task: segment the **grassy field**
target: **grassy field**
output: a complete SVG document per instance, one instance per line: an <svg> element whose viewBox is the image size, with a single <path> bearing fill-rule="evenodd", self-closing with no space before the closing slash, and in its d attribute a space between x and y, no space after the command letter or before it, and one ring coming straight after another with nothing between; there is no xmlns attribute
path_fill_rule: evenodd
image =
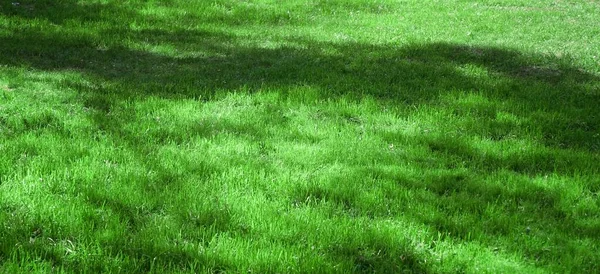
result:
<svg viewBox="0 0 600 274"><path fill-rule="evenodd" d="M538 0L428 1L406 0L213 0L209 1L17 0L0 2L0 273L90 272L138 273L145 272L322 273L376 272L381 273L592 273L600 269L600 2L584 0L558 1Z"/></svg>

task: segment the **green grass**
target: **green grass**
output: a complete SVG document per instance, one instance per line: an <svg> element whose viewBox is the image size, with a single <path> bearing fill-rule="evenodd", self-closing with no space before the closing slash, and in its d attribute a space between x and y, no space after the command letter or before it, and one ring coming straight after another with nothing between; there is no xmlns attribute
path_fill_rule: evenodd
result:
<svg viewBox="0 0 600 274"><path fill-rule="evenodd" d="M413 273L590 273L600 270L600 23L600 4L595 1L490 0L480 1L308 0L304 1L232 0L197 1L26 0L0 2L0 273L57 272L118 272L349 273L354 272Z"/></svg>

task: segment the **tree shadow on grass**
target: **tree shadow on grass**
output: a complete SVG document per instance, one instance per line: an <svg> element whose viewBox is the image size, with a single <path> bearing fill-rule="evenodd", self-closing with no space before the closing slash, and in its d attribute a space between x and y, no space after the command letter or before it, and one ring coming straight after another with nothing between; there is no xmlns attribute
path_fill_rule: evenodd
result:
<svg viewBox="0 0 600 274"><path fill-rule="evenodd" d="M397 47L350 43L341 44L296 40L297 47L264 48L245 45L238 37L214 31L164 30L157 29L136 31L122 29L108 32L119 33L122 37L139 45L169 47L168 53L152 52L120 45L103 47L97 38L83 35L71 37L57 33L27 30L1 37L3 42L0 64L52 71L70 70L80 72L98 81L85 87L78 80L68 83L87 98L87 106L108 112L115 100L153 96L168 98L194 98L209 101L217 91L242 89L252 91L277 87L286 96L292 96L290 89L300 86L309 86L320 91L317 100L343 97L359 99L369 97L399 105L441 105L443 96L464 93L476 93L495 104L470 107L468 115L481 116L491 121L489 127L500 131L482 136L501 140L510 130L511 125L501 125L494 120L499 111L508 112L541 129L545 145L594 151L600 150L600 118L595 112L600 96L599 77L561 60L523 54L513 50L490 47L479 47L442 43L418 44ZM449 106L457 115L465 115L464 106Z"/></svg>
<svg viewBox="0 0 600 274"><path fill-rule="evenodd" d="M90 1L85 2L70 0L61 0L57 1L49 0L21 0L17 1L5 1L0 4L0 15L10 18L18 18L26 20L44 20L55 25L62 25L70 22L75 23L90 23L97 22L101 20L105 22L108 21L117 23L110 20L112 15L131 16L137 14L134 10L124 8L126 5L119 6L110 4L94 3Z"/></svg>
<svg viewBox="0 0 600 274"><path fill-rule="evenodd" d="M32 28L0 34L0 64L11 67L22 67L45 71L76 71L90 79L90 84L67 80L62 83L78 91L85 106L94 110L93 118L98 128L135 143L137 137L121 129L130 117L113 118L106 115L122 100L141 100L150 97L210 100L220 91L239 91L277 90L282 97L296 98L297 87L307 86L319 91L313 101L344 98L358 100L367 97L401 108L428 106L452 109L455 115L475 116L487 123L484 127L466 129L467 133L494 140L509 138L511 124L505 125L495 119L500 111L509 113L540 129L544 146L567 151L560 162L551 154L540 154L518 160L489 156L461 141L446 138L427 140L432 154L452 155L466 162L479 161L479 173L494 172L493 167L502 166L517 173L530 174L549 173L574 174L584 160L568 152L585 151L596 153L600 150L600 117L596 114L600 99L600 78L564 60L495 47L482 47L445 43L431 43L404 45L374 45L358 43L331 43L297 39L288 40L289 45L267 48L259 46L231 34L214 30L158 29L133 30L126 27L114 25L96 34L71 34L58 30L43 30ZM460 211L484 207L501 197L510 202L540 207L532 219L559 227L566 214L556 208L561 195L533 186L526 189L538 194L509 193L502 189L484 188L467 175L451 175L425 179L424 184L413 178L401 178L383 174L388 178L407 188L429 187L436 198L440 208L441 216L453 216L457 218L419 220L445 232L449 232L463 240L470 231L464 224L477 223L473 220L460 221ZM44 18L56 25L69 21L92 22L103 20L102 9L117 13L125 12L133 19L141 15L109 4L91 8L64 1L54 4L47 2L54 10L73 9L67 13L38 9L10 13L2 9L3 16L18 16L25 19ZM366 249L341 247L331 253L344 258L351 257L360 269L371 269L397 254L393 252L376 257L374 251L387 250L386 244L376 243ZM472 106L448 105L444 98L471 93L493 103ZM578 224L576 232L565 231L561 234L580 239L597 239L597 229ZM488 230L480 233L491 237L502 235L510 231L499 220L491 220ZM502 215L511 218L526 219L525 213L513 212ZM427 270L414 259L413 265L418 272ZM344 207L356 207L350 198L344 202ZM194 134L202 135L204 130L198 129ZM388 138L406 138L399 135Z"/></svg>

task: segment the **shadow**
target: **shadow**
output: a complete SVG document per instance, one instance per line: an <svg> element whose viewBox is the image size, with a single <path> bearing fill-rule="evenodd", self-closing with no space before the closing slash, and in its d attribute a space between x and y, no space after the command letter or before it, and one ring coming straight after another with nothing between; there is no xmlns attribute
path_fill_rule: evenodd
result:
<svg viewBox="0 0 600 274"><path fill-rule="evenodd" d="M180 13L178 18L204 24L217 24L225 26L264 25L274 26L289 25L301 25L316 15L341 15L351 13L376 14L383 14L392 12L398 4L386 3L377 1L371 2L361 2L357 3L337 0L317 1L305 6L299 15L295 3L279 3L275 6L262 4L216 0L218 1L205 2L177 3L173 1L163 1L151 4L155 7L165 7ZM69 21L86 22L101 21L117 22L110 19L116 15L125 15L130 16L136 14L135 10L146 6L146 3L125 3L118 5L107 3L95 3L67 0L54 1L50 0L20 0L18 1L10 1L0 4L0 13L6 16L19 17L25 19L43 19L55 24L62 24ZM205 10L201 16L184 11L190 9ZM155 20L158 18L147 18L143 20ZM142 19L138 16L131 18ZM295 8L295 12L289 12Z"/></svg>
<svg viewBox="0 0 600 274"><path fill-rule="evenodd" d="M486 183L483 174L474 170L416 168L422 172L412 175L401 172L390 172L376 167L364 168L363 173L351 175L340 175L333 184L322 184L312 181L306 186L298 186L287 194L288 201L295 208L335 208L335 215L350 218L370 218L375 223L400 217L404 220L429 227L427 238L447 241L456 243L469 242L500 253L519 254L527 261L543 266L552 265L555 261L564 262L586 258L578 262L578 269L589 271L597 268L597 252L580 247L582 243L594 243L599 241L600 228L597 224L597 215L592 207L578 210L563 207L565 193L558 189L549 189L542 185L533 183L531 177L519 177L510 179L517 187ZM379 242L377 234L367 237L374 242L357 244L348 239L326 253L337 261L351 261L358 271L393 273L408 269L418 273L429 272L428 265L422 263L411 246L404 246L389 239ZM377 197L377 203L363 197L374 193L365 191L376 180L382 195ZM435 248L436 240L427 243L431 249Z"/></svg>
<svg viewBox="0 0 600 274"><path fill-rule="evenodd" d="M326 254L334 261L341 263L349 262L353 266L352 273L432 273L425 262L416 253L411 246L403 242L385 237L374 232L366 241L354 244L352 239L348 239L345 243L334 245L328 249Z"/></svg>
<svg viewBox="0 0 600 274"><path fill-rule="evenodd" d="M66 233L65 225L58 222L29 217L16 207L0 204L0 221L3 221L0 230L0 259L5 260L16 259L22 269L31 268L30 271L40 270L34 267L40 262L48 265L54 270L73 272L117 272L138 273L173 272L204 272L222 272L233 267L228 261L220 258L218 254L200 253L195 248L185 248L184 242L199 242L206 247L211 239L220 233L231 232L229 213L222 209L214 207L209 204L200 210L195 211L193 215L177 211L176 222L182 220L180 236L168 235L168 240L160 239L156 232L156 225L153 221L153 217L159 216L162 209L150 206L126 204L121 200L110 197L90 188L85 195L88 203L95 208L85 214L86 232L95 236L99 235L110 236L95 240L94 245L102 246L101 251L93 247L92 252L102 252L94 254L80 252L80 245L85 245L86 240L79 235ZM111 212L125 228L125 232L118 229L108 229L110 222L106 216L99 215L97 210Z"/></svg>
<svg viewBox="0 0 600 274"><path fill-rule="evenodd" d="M69 33L59 29L29 28L0 33L0 65L44 71L68 71L83 74L90 83L66 79L60 83L78 91L84 106L92 110L91 117L98 129L133 143L139 143L136 135L122 128L132 117L111 117L107 115L120 100L142 100L149 97L182 99L213 100L219 91L242 91L277 90L282 98L295 98L296 87L308 86L317 91L316 100L345 99L358 101L368 97L401 108L429 106L450 109L454 115L475 117L479 122L464 130L469 134L496 141L510 139L512 127L540 128L543 146L567 151L559 157L551 153L536 152L520 158L487 155L463 141L446 138L425 140L432 155L442 154L460 159L480 174L497 171L498 167L524 175L557 174L575 174L586 159L570 152L588 151L597 154L600 150L600 116L596 115L600 100L600 77L574 65L567 60L495 47L472 46L440 42L404 45L375 45L359 43L333 43L291 38L286 41L290 46L265 47L220 30L193 30L174 27L167 29L150 28L136 29L115 22L93 33ZM523 186L523 192L511 192L501 188L481 188L481 183L464 174L413 178L400 177L373 170L370 175L396 182L398 188L417 192L423 188L430 193L429 200L415 201L440 206L435 211L449 218L420 218L418 213L401 206L391 213L415 215L415 220L467 241L472 227L480 227L474 216L463 216L459 212L471 212L502 199L515 211L498 214L508 219L529 220L548 225L536 236L523 233L523 237L535 237L542 243L545 229L557 229L575 239L598 239L599 231L593 225L577 224L572 232L564 222L569 217L557 207L562 195L537 186ZM54 24L105 21L110 14L124 14L132 20L163 20L108 4L81 5L73 1L23 1L17 6L1 4L0 15L25 19L43 19ZM399 271L395 265L404 253L388 248L382 240L363 246L341 247L330 252L334 261L350 259L359 271ZM306 201L307 197L337 203L346 211L355 210L378 218L390 213L357 206L357 193L342 193L316 187L298 190L296 201ZM199 227L214 226L226 231L229 220L218 211L207 210L207 217L183 216ZM134 227L139 225L138 212L126 205L106 201L106 197L97 197L93 203L106 205L122 215L122 220ZM481 236L494 237L508 234L511 230L501 218L489 220ZM447 100L463 94L474 94L486 103L463 104ZM414 256L407 256L406 269L427 272ZM239 16L206 19L233 25L247 22ZM498 119L500 111L524 120L518 125ZM298 23L276 13L267 23ZM211 130L199 127L190 134L209 136ZM183 266L193 260L184 254L176 255ZM394 200L401 190L389 190L389 199ZM390 140L409 138L400 134L387 136ZM232 125L216 124L222 130L234 130ZM251 128L250 133L260 137L261 128ZM524 204L536 214L518 211ZM168 132L159 133L167 141L173 141ZM551 257L559 259L561 250L556 249ZM150 261L144 261L143 270L150 270ZM48 124L43 120L34 126ZM131 256L142 256L132 250ZM159 249L156 254L167 254ZM168 263L167 255L161 261Z"/></svg>
<svg viewBox="0 0 600 274"><path fill-rule="evenodd" d="M70 0L61 0L57 1L47 0L17 0L13 1L5 1L0 4L0 15L11 18L19 18L27 20L43 20L56 25L61 25L71 23L93 23L101 20L105 22L118 23L112 19L110 15L125 15L129 16L135 14L132 9L126 9L126 4L119 7L115 5L97 3L93 3L89 1L85 2Z"/></svg>
<svg viewBox="0 0 600 274"><path fill-rule="evenodd" d="M92 85L84 86L78 81L65 82L86 97L86 106L108 112L114 100L149 96L210 100L218 90L240 90L253 91L266 88L279 88L284 98L293 87L309 86L319 91L318 99L369 97L401 105L424 105L439 106L444 103L441 97L473 92L494 104L487 106L452 106L456 114L482 118L483 126L474 125L469 131L498 141L508 136L512 126L496 119L498 112L503 111L527 121L532 126L541 127L545 144L549 146L595 151L600 150L600 116L593 115L600 99L600 77L573 66L563 60L540 56L529 56L513 50L490 47L477 47L444 43L418 44L397 47L350 43L340 44L298 40L292 41L299 47L265 48L243 45L238 37L216 31L162 30L136 30L119 29L107 31L101 35L119 35L139 47L168 47L169 51L164 53L132 48L121 45L103 45L99 39L88 35L71 36L31 29L2 36L0 64L15 67L25 67L49 71L75 71L94 79Z"/></svg>

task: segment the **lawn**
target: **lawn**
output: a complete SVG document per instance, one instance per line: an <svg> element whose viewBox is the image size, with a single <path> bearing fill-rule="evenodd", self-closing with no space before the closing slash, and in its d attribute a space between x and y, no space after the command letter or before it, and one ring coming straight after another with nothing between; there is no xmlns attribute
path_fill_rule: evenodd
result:
<svg viewBox="0 0 600 274"><path fill-rule="evenodd" d="M208 1L14 0L0 2L0 273L95 272L122 273L211 272L254 273L593 273L600 268L600 1L497 0L468 1L367 0L214 0Z"/></svg>

